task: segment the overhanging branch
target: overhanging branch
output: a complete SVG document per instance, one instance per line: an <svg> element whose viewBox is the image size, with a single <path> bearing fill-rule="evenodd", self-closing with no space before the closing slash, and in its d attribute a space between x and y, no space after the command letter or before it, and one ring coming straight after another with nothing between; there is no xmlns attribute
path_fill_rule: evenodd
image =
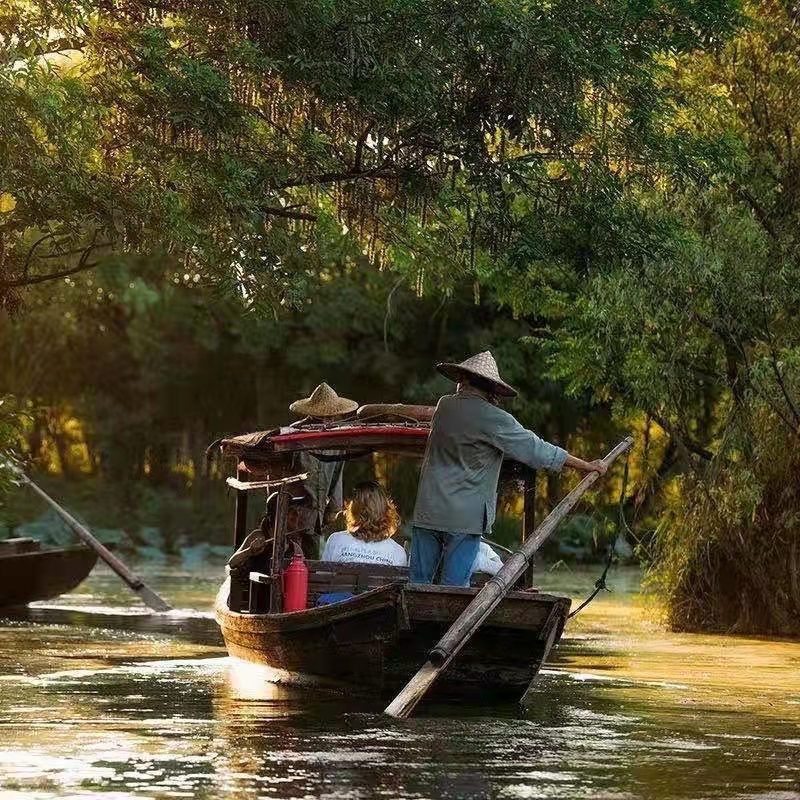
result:
<svg viewBox="0 0 800 800"><path fill-rule="evenodd" d="M261 207L261 212L268 216L273 216L291 219L301 220L315 222L318 220L318 216L312 213L297 211L289 208L279 207Z"/></svg>
<svg viewBox="0 0 800 800"><path fill-rule="evenodd" d="M28 278L11 281L0 282L0 289L17 288L38 284L65 277L94 268L99 262L83 262L74 267L45 275L39 275Z"/></svg>
<svg viewBox="0 0 800 800"><path fill-rule="evenodd" d="M676 431L672 425L665 419L656 413L652 412L648 412L653 421L657 423L662 429L691 452L708 461L713 460L714 454L700 444L693 441L683 434Z"/></svg>
<svg viewBox="0 0 800 800"><path fill-rule="evenodd" d="M93 242L86 247L76 251L70 251L74 253L81 252L81 257L77 265L58 271L41 275L27 276L27 266L23 277L15 280L5 281L0 282L0 289L9 289L26 287L73 275L94 268L99 262L89 262L88 258L95 249L112 246L114 242L105 242L97 243ZM43 240L39 240L34 247L39 244Z"/></svg>

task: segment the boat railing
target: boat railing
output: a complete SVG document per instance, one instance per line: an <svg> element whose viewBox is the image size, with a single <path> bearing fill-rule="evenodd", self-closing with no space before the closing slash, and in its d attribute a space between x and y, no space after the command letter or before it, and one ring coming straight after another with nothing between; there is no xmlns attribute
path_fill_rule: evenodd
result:
<svg viewBox="0 0 800 800"><path fill-rule="evenodd" d="M313 607L320 595L331 593L348 593L357 594L392 583L408 582L409 572L408 567L398 567L376 564L330 562L316 560L305 560L309 570L308 589L308 606ZM275 580L274 574L257 571L249 571L250 588L248 607L248 613L266 613L269 605L269 591Z"/></svg>

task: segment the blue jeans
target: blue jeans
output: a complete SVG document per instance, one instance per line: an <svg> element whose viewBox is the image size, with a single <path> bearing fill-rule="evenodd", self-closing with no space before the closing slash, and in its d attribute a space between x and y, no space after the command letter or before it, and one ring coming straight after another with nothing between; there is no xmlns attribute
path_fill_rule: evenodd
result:
<svg viewBox="0 0 800 800"><path fill-rule="evenodd" d="M410 583L432 583L439 564L443 561L441 584L468 587L473 568L480 546L480 534L455 534L414 526L411 549L410 568Z"/></svg>
<svg viewBox="0 0 800 800"><path fill-rule="evenodd" d="M321 594L318 598L315 604L317 606L321 606L341 602L355 596L353 592L333 592L329 593Z"/></svg>

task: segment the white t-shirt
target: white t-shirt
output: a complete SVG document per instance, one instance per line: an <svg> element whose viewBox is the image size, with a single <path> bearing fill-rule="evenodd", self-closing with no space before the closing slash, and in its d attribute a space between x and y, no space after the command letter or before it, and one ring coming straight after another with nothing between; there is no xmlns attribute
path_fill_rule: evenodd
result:
<svg viewBox="0 0 800 800"><path fill-rule="evenodd" d="M404 548L392 539L387 539L374 542L365 542L353 536L346 530L331 534L327 540L321 556L323 561L350 563L359 563L378 564L390 566L407 566L407 560Z"/></svg>
<svg viewBox="0 0 800 800"><path fill-rule="evenodd" d="M483 572L492 575L496 574L502 567L503 563L499 555L486 543L482 541L472 569L473 572Z"/></svg>

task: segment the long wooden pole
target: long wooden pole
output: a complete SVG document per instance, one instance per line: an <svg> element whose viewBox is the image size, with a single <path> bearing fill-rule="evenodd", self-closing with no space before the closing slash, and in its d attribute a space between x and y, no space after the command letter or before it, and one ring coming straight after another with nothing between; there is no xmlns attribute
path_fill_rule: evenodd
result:
<svg viewBox="0 0 800 800"><path fill-rule="evenodd" d="M248 493L246 489L241 489L237 488L235 506L235 516L233 542L233 548L234 552L240 547L247 534L247 523ZM237 469L237 481L244 481L248 473L241 469Z"/></svg>
<svg viewBox="0 0 800 800"><path fill-rule="evenodd" d="M601 477L597 471L585 476L573 490L567 494L526 540L517 552L507 560L501 570L487 582L430 652L428 660L383 712L398 719L408 717L438 676L444 671L456 655L489 616L525 571L535 553L582 496ZM603 459L603 463L608 467L623 453L630 449L634 440L629 436L619 444Z"/></svg>
<svg viewBox="0 0 800 800"><path fill-rule="evenodd" d="M40 497L55 510L58 515L69 525L79 538L85 542L125 582L131 590L137 594L148 607L157 612L163 612L173 610L171 606L153 590L146 585L143 580L127 568L125 564L112 553L85 527L47 494L18 467L12 463L11 468L20 480L27 485Z"/></svg>

